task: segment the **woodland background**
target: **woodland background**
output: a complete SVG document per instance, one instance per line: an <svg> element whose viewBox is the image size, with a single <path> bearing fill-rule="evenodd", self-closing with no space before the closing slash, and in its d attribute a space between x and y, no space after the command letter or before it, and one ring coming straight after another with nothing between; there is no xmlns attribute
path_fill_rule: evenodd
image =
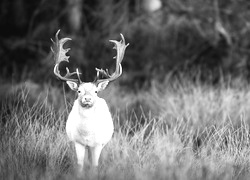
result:
<svg viewBox="0 0 250 180"><path fill-rule="evenodd" d="M72 68L79 67L86 81L92 81L95 74L95 67L108 68L114 66L112 46L107 40L112 39L119 39L119 33L123 33L130 45L127 49L123 65L125 73L120 81L135 88L147 87L152 80L162 80L170 73L175 75L183 72L188 75L195 76L199 74L202 81L211 79L216 82L222 76L244 77L249 80L249 52L250 40L249 36L250 30L250 3L246 0L189 0L185 1L177 0L166 0L161 2L161 7L156 11L151 11L145 7L145 2L141 0L115 0L99 1L75 0L71 1L57 0L50 1L46 0L23 0L15 1L1 0L0 5L0 20L1 24L0 47L1 60L0 64L1 80L20 82L29 79L36 83L53 82L57 81L53 74L53 68L54 64L50 50L51 43L50 38L54 38L56 31L61 28L61 37L70 37L74 40L66 45L72 48L69 54L71 62L67 65Z"/></svg>

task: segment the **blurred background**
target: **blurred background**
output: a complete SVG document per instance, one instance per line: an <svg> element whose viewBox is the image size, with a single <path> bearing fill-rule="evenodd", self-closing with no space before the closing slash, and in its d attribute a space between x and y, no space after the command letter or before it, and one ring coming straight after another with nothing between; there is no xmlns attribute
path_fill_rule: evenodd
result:
<svg viewBox="0 0 250 180"><path fill-rule="evenodd" d="M16 83L19 89L23 82L39 91L41 85L48 84L57 86L62 83L53 75L54 62L50 48L52 44L50 38L54 38L56 31L61 28L60 37L71 37L73 39L64 46L71 48L69 66L72 72L77 66L82 73L82 78L86 81L92 81L96 73L95 67L113 70L115 64L112 58L116 52L112 49L113 45L108 40L112 39L119 40L121 32L125 37L126 42L130 44L126 51L123 63L124 74L119 80L119 84L131 90L136 91L150 87L153 82L161 82L170 77L189 77L205 83L209 81L215 84L223 77L249 79L250 66L250 2L246 0L152 0L107 0L103 1L91 0L18 0L14 1L2 0L0 4L0 21L1 25L0 44L0 70L1 92L9 92L9 83L13 88Z"/></svg>

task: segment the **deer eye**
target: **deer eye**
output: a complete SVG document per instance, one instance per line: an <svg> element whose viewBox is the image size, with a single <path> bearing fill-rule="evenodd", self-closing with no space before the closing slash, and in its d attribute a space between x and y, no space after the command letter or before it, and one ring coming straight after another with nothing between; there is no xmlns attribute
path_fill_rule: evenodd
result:
<svg viewBox="0 0 250 180"><path fill-rule="evenodd" d="M98 93L98 91L95 91L95 93Z"/></svg>
<svg viewBox="0 0 250 180"><path fill-rule="evenodd" d="M81 91L79 90L76 92L81 93Z"/></svg>

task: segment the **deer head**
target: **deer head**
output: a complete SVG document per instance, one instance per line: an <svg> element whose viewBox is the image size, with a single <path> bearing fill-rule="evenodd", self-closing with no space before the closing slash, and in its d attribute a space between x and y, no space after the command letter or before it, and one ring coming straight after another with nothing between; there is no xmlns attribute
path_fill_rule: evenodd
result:
<svg viewBox="0 0 250 180"><path fill-rule="evenodd" d="M95 80L92 82L85 82L81 81L80 76L78 69L74 72L70 72L68 68L66 68L66 73L63 77L60 73L59 67L60 63L64 61L69 62L69 57L65 54L71 49L64 49L63 46L67 41L72 40L69 38L63 38L59 40L58 36L60 31L59 29L55 36L55 41L52 40L54 47L51 49L54 55L55 64L54 69L54 73L58 78L67 83L70 88L78 93L78 100L81 107L85 108L89 108L94 105L97 98L97 93L105 89L109 82L113 81L119 77L122 73L122 68L121 63L123 59L126 47L130 44L125 44L125 40L122 34L121 35L122 41L110 40L110 42L114 43L114 49L116 49L117 53L116 57L113 58L116 59L116 67L115 72L111 74L106 70L96 68L97 74ZM77 78L73 78L73 77L77 75Z"/></svg>

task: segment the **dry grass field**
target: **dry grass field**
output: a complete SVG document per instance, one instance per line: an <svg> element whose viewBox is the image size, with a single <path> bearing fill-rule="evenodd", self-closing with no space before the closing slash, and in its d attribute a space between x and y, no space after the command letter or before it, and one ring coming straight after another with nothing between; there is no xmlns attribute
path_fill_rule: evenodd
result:
<svg viewBox="0 0 250 180"><path fill-rule="evenodd" d="M218 85L205 85L187 80L177 81L165 81L161 84L154 83L150 89L139 92L128 92L121 87L113 84L102 94L109 104L115 126L115 132L112 139L104 149L100 159L99 173L100 179L119 179L126 180L135 179L140 180L145 179L208 180L249 179L250 173L250 133L249 129L250 117L250 97L249 86L240 80L227 83L223 82ZM76 157L72 145L68 142L65 130L65 123L74 95L70 94L63 94L61 90L51 87L46 93L58 98L62 108L56 108L52 105L48 106L48 99L44 98L30 105L27 101L27 92L24 88L21 94L14 95L19 100L3 102L0 114L1 123L0 128L0 179L10 180L15 179L78 179L74 170ZM90 173L86 173L85 179L93 179Z"/></svg>

